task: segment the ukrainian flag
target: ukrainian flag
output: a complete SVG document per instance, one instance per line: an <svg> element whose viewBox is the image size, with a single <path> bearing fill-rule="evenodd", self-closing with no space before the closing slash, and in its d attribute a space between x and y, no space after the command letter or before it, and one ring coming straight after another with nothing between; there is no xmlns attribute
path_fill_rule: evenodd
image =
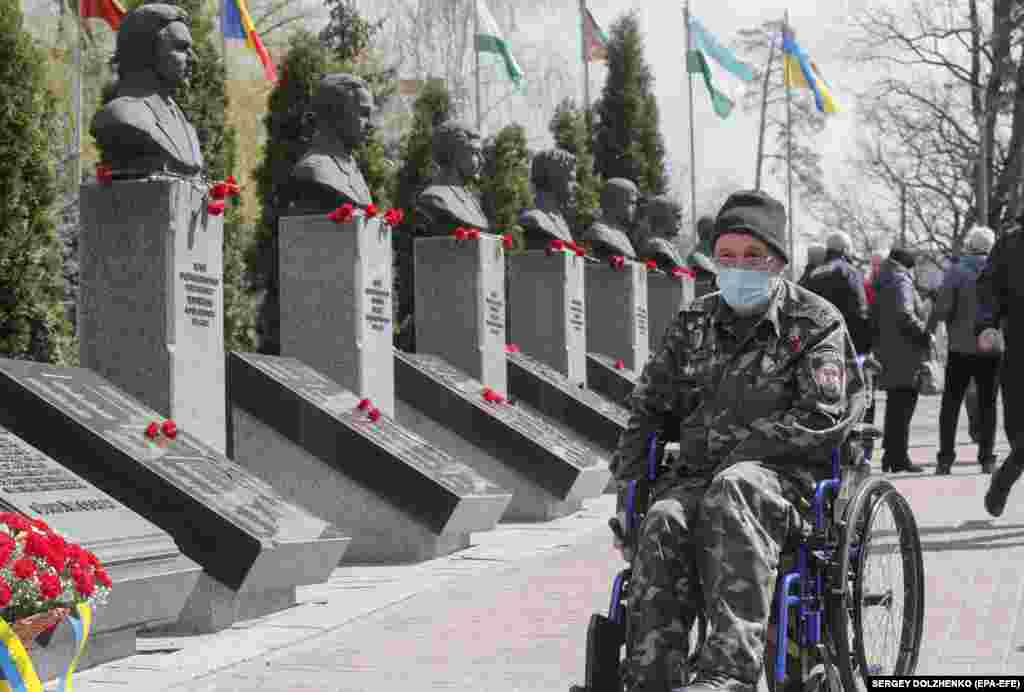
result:
<svg viewBox="0 0 1024 692"><path fill-rule="evenodd" d="M264 68L265 75L268 80L276 84L278 80L276 69L269 54L256 31L247 7L246 0L223 0L223 11L221 15L222 32L225 38L245 40L247 46L256 52Z"/></svg>
<svg viewBox="0 0 1024 692"><path fill-rule="evenodd" d="M791 29L787 25L783 30L784 83L787 88L804 88L812 90L817 108L819 112L831 114L838 113L839 110L834 100L829 86L818 68L808 57L799 46Z"/></svg>

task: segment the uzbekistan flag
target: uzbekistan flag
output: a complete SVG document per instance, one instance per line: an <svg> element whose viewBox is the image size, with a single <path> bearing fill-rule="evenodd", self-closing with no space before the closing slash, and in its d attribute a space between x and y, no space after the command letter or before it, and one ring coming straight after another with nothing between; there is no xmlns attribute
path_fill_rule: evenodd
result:
<svg viewBox="0 0 1024 692"><path fill-rule="evenodd" d="M476 50L481 53L492 53L502 61L507 77L518 87L523 78L523 72L511 53L496 21L483 0L476 0L477 19L479 26L478 33L475 38Z"/></svg>
<svg viewBox="0 0 1024 692"><path fill-rule="evenodd" d="M79 7L79 15L81 19L88 19L92 18L103 19L111 28L115 32L119 30L122 18L126 15L126 10L121 6L117 0L80 0Z"/></svg>
<svg viewBox="0 0 1024 692"><path fill-rule="evenodd" d="M691 16L688 29L689 43L687 53L687 72L702 75L710 96L713 108L719 117L725 119L730 115L741 94L744 84L753 80L754 76L752 69L737 59L735 55L721 44L710 32L705 29L699 20Z"/></svg>
<svg viewBox="0 0 1024 692"><path fill-rule="evenodd" d="M816 64L811 61L796 42L795 36L789 27L783 28L784 83L787 88L804 88L812 90L818 112L833 114L839 110L834 100L828 84L824 79Z"/></svg>
<svg viewBox="0 0 1024 692"><path fill-rule="evenodd" d="M278 80L276 69L270 56L257 33L247 7L246 0L223 0L224 4L221 17L223 35L228 39L234 39L245 40L247 46L256 52L264 68L265 75L268 80L276 84Z"/></svg>
<svg viewBox="0 0 1024 692"><path fill-rule="evenodd" d="M608 58L607 46L608 42L608 37L597 23L587 7L583 4L581 7L583 14L582 20L583 24L583 43L584 59L588 62L606 62Z"/></svg>

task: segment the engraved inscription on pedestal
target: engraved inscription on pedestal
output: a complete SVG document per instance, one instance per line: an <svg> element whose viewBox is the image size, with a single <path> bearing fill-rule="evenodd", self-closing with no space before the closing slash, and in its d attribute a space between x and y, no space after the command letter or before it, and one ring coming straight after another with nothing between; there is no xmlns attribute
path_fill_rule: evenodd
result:
<svg viewBox="0 0 1024 692"><path fill-rule="evenodd" d="M217 295L217 287L220 282L220 278L208 275L206 263L192 263L191 271L179 271L178 277L182 284L185 301L184 306L184 314L189 318L192 325L199 327L209 327L213 320L218 319L216 299Z"/></svg>
<svg viewBox="0 0 1024 692"><path fill-rule="evenodd" d="M375 331L382 332L387 330L391 320L392 311L391 302L391 292L389 287L385 286L383 279L373 279L370 286L363 291L367 301L364 310L365 319L368 327Z"/></svg>
<svg viewBox="0 0 1024 692"><path fill-rule="evenodd" d="M569 308L570 312L570 323L575 331L582 333L585 329L585 311L583 299L573 298L570 302Z"/></svg>
<svg viewBox="0 0 1024 692"><path fill-rule="evenodd" d="M485 298L486 309L485 316L485 323L486 331L491 335L504 339L505 331L505 303L501 294L497 291L491 290Z"/></svg>

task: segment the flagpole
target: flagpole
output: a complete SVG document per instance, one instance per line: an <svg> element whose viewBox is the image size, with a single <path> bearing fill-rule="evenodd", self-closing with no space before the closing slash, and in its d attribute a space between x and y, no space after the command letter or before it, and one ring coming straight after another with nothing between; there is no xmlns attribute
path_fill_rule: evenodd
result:
<svg viewBox="0 0 1024 692"><path fill-rule="evenodd" d="M583 64L583 71L584 75L583 84L583 110L584 114L589 113L590 101L590 89L589 60L586 32L586 0L579 0L580 16L581 38L581 56ZM585 121L588 115L585 115Z"/></svg>
<svg viewBox="0 0 1024 692"><path fill-rule="evenodd" d="M72 176L73 183L72 193L76 199L79 194L79 188L82 182L82 105L83 97L82 25L81 5L79 0L78 7L75 17L76 25L74 55L75 65L74 70L75 74L74 109L75 124L74 132Z"/></svg>
<svg viewBox="0 0 1024 692"><path fill-rule="evenodd" d="M693 233L697 234L696 189L695 141L694 114L693 76L689 69L690 33L690 11L689 0L684 2L684 18L686 29L686 43L684 51L684 67L686 71L688 83L689 113L690 157L691 179L691 218Z"/></svg>
<svg viewBox="0 0 1024 692"><path fill-rule="evenodd" d="M479 27L479 4L480 0L474 0L474 41L475 63L475 80L476 102L476 129L482 135L482 115L481 92L480 67L480 51L478 43L480 34Z"/></svg>
<svg viewBox="0 0 1024 692"><path fill-rule="evenodd" d="M771 40L769 56L763 80L762 99L760 114L760 120L755 177L755 189L760 191L762 176L762 165L764 154L764 145L768 91L771 71L774 59L774 54L777 36L773 35Z"/></svg>
<svg viewBox="0 0 1024 692"><path fill-rule="evenodd" d="M792 124L791 91L788 79L784 77L784 83L786 95L786 101L787 123L786 127L787 141L787 152L786 156L787 166L787 196L788 218L789 222L788 245L790 257L790 267L789 271L791 279L795 278L795 259L793 194L792 173ZM788 8L784 16L784 31L789 31L788 14Z"/></svg>

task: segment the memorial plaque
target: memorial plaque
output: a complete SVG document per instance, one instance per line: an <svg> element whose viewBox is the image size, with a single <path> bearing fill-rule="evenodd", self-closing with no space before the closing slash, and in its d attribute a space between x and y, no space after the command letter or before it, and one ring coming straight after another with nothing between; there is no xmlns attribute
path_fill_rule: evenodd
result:
<svg viewBox="0 0 1024 692"><path fill-rule="evenodd" d="M669 326L676 318L681 310L693 300L695 284L693 280L685 276L679 278L670 276L661 271L651 271L648 275L648 295L650 350L653 355L660 347L664 336Z"/></svg>
<svg viewBox="0 0 1024 692"><path fill-rule="evenodd" d="M512 320L511 341L523 352L553 368L574 383L581 384L586 382L585 360L586 334L583 269L585 262L583 258L565 253L548 253L540 251L530 251L510 258L510 297Z"/></svg>
<svg viewBox="0 0 1024 692"><path fill-rule="evenodd" d="M519 401L526 402L545 416L567 427L609 455L617 448L619 437L625 429L628 422L628 411L600 394L581 385L572 382L558 371L524 353L508 353L509 379L510 393Z"/></svg>
<svg viewBox="0 0 1024 692"><path fill-rule="evenodd" d="M506 335L505 312L505 258L501 237L485 234L477 240L458 241L443 237L421 238L415 240L415 323L417 351L440 356L471 376L500 392L508 391L505 358Z"/></svg>
<svg viewBox="0 0 1024 692"><path fill-rule="evenodd" d="M410 431L385 414L374 421L359 406L360 398L297 360L266 355L230 353L228 365L229 399L235 411L244 411L248 418L231 417L233 425L248 425L248 432L236 429L229 436L234 458L272 484L282 493L355 536L345 556L350 560L395 560L437 557L437 549L430 549L430 537L420 538L424 532L437 536L462 534L459 542L443 541L448 548L468 547L470 532L492 530L511 500L511 493L492 483L465 464ZM249 418L262 425L255 428ZM266 428L276 433L268 437ZM289 444L279 444L277 436Z"/></svg>
<svg viewBox="0 0 1024 692"><path fill-rule="evenodd" d="M396 385L400 422L440 446L451 445L452 450L481 473L514 493L506 518L544 519L574 511L580 500L600 495L610 475L601 454L594 448L582 443L547 420L513 404L488 402L484 396L485 386L437 356L396 352ZM554 507L563 502L562 510Z"/></svg>
<svg viewBox="0 0 1024 692"><path fill-rule="evenodd" d="M135 652L135 629L176 619L200 576L201 568L182 554L168 534L6 429L0 426L0 504L7 510L42 519L70 540L92 551L103 561L114 584L109 600L97 613L85 667Z"/></svg>
<svg viewBox="0 0 1024 692"><path fill-rule="evenodd" d="M95 371L139 401L176 422L223 454L225 447L224 355L222 266L223 217L207 213L207 186L186 180L138 180L82 185L82 213L80 297L78 324L82 366Z"/></svg>
<svg viewBox="0 0 1024 692"><path fill-rule="evenodd" d="M143 432L150 422L161 418L91 371L0 358L0 393L6 404L0 411L0 424L170 534L188 557L200 564L210 576L234 592L260 592L325 581L348 543L331 525L283 499L273 488L192 435L184 425L165 449L148 443Z"/></svg>
<svg viewBox="0 0 1024 692"><path fill-rule="evenodd" d="M598 262L588 262L585 272L587 351L610 357L613 361L622 360L627 369L639 372L646 362L649 352L649 336L646 267L639 263L627 260L624 269L620 270Z"/></svg>
<svg viewBox="0 0 1024 692"><path fill-rule="evenodd" d="M587 353L587 374L588 388L604 396L614 403L627 407L627 402L635 387L637 374L624 368L617 368L614 360L602 354Z"/></svg>
<svg viewBox="0 0 1024 692"><path fill-rule="evenodd" d="M360 216L348 224L336 224L323 216L283 217L280 222L280 259L281 355L298 359L361 397L371 399L380 411L394 416L394 364L390 354L393 341L392 306L392 232L377 218L366 221Z"/></svg>

